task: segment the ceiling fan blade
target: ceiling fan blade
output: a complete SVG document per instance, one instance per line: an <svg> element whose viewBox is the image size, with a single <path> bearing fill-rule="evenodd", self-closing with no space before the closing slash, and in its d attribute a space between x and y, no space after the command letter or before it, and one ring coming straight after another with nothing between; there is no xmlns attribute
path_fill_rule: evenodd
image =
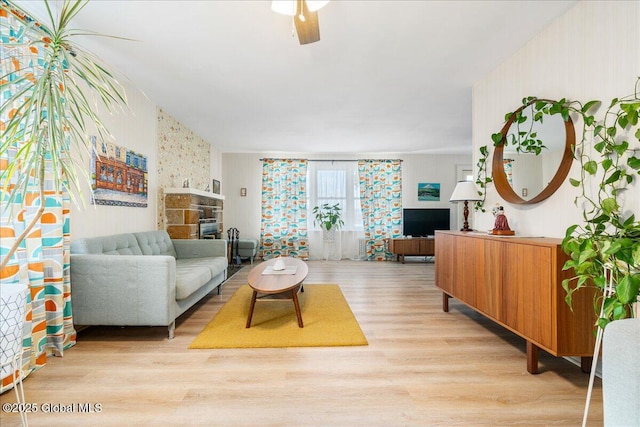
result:
<svg viewBox="0 0 640 427"><path fill-rule="evenodd" d="M312 43L320 40L318 17L317 11L311 12L309 11L305 0L297 0L296 14L294 16L294 22L299 41L301 45ZM303 19L300 19L302 15Z"/></svg>

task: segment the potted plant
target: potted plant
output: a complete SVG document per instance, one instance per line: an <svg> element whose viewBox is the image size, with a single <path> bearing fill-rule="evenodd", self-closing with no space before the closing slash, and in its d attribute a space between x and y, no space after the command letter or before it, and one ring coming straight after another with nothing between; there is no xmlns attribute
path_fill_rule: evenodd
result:
<svg viewBox="0 0 640 427"><path fill-rule="evenodd" d="M639 317L637 307L640 291L640 220L631 209L624 209L625 196L633 183L637 183L640 172L640 78L637 79L632 95L612 99L600 120L593 113L602 105L600 101L595 100L584 103L563 99L559 101L542 100L531 97L523 99L523 104L530 103L533 107L533 120L541 122L546 116L558 114L566 121L572 115L580 119L582 126L582 139L575 145L574 156L580 166L580 178L570 178L570 183L580 191L574 202L583 211L583 222L569 226L562 243L563 250L571 257L562 268L574 271L574 276L563 281L562 285L566 293L566 302L571 307L573 294L584 287L596 287L598 291L594 303L597 316L597 337L583 422L585 426L603 329L609 322L629 317ZM543 143L528 131L518 133L515 143ZM496 141L499 134L495 134L491 137Z"/></svg>
<svg viewBox="0 0 640 427"><path fill-rule="evenodd" d="M313 213L315 217L314 221L314 225L319 225L323 232L323 240L327 241L331 241L335 240L335 231L340 229L344 225L344 221L341 218L341 209L339 204L330 205L325 203L321 206L315 206L313 209Z"/></svg>
<svg viewBox="0 0 640 427"><path fill-rule="evenodd" d="M69 28L70 21L87 5L87 0L67 0L62 3L56 17L46 0L45 4L49 19L48 23L35 22L25 11L8 0L0 0L0 6L5 22L18 22L22 28L10 32L3 27L2 54L3 72L0 76L0 193L3 225L16 230L17 235L3 252L0 261L0 283L3 299L23 275L15 252L44 216L48 199L66 193L76 205L81 200L79 175L88 180L85 166L77 165L92 149L88 132L94 132L103 139L109 134L96 112L99 101L103 105L106 113L111 113L114 106L127 106L125 92L112 73L93 55L79 46L74 39L94 33ZM23 333L14 334L20 354L22 349ZM10 315L4 311L11 305L2 303L2 319ZM30 283L20 283L26 297ZM3 341L3 353L5 344L10 348L13 344ZM28 197L30 201L28 208L25 202Z"/></svg>
<svg viewBox="0 0 640 427"><path fill-rule="evenodd" d="M0 158L7 160L0 174L3 209L14 209L18 200L21 207L30 186L38 188L38 209L7 253L3 254L0 268L4 268L9 262L20 244L42 217L45 209L45 174L52 174L53 188L46 189L53 192L70 191L71 198L77 205L81 199L78 169L88 178L83 165L78 166L71 150L76 151L82 157L92 150L89 137L90 129L97 132L102 140L109 134L96 112L94 96L99 99L110 114L117 105L126 106L126 93L114 75L94 55L80 47L75 41L78 36L95 35L94 33L69 28L69 23L87 4L87 0L65 0L56 19L47 0L45 4L50 21L48 25L33 22L25 11L7 0L0 0L0 5L6 14L13 14L35 28L43 36L28 43L18 42L6 45L7 50L15 49L17 58L25 50L41 52L41 66L19 64L25 68L11 69L2 77L2 103L0 107L0 117L4 122L0 132ZM52 164L51 170L46 170L46 163ZM11 212L13 218L20 212Z"/></svg>
<svg viewBox="0 0 640 427"><path fill-rule="evenodd" d="M571 225L567 230L561 246L571 258L564 266L564 270L573 269L575 276L562 282L567 293L566 302L571 306L572 294L585 286L596 286L602 294L609 279L615 283L615 293L604 297L604 311L599 314L598 326L603 329L609 321L634 316L633 305L637 300L640 290L640 221L631 210L624 210L624 197L631 184L637 181L640 170L640 78L636 81L634 93L625 97L613 99L605 111L602 120L597 120L593 113L602 103L596 100L585 103L563 99L556 101L527 97L522 100L523 105L532 105L533 122L541 122L548 116L559 114L566 121L571 115L577 116L582 124L582 136L575 146L574 156L581 166L579 179L570 178L570 183L580 191L574 202L583 212L583 223ZM515 133L511 143L527 148L534 145L536 149L544 142L537 139L533 129ZM493 143L500 143L502 138L500 132L492 135ZM519 111L518 123L526 120L525 114ZM486 158L486 146L481 154ZM598 189L592 194L593 187Z"/></svg>

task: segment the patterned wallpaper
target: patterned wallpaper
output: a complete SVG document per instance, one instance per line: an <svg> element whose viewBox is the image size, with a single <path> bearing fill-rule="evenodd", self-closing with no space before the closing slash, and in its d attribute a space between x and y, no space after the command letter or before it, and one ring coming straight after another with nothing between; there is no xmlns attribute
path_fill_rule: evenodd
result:
<svg viewBox="0 0 640 427"><path fill-rule="evenodd" d="M157 127L158 148L158 229L164 229L164 199L163 190L167 187L181 187L184 180L189 179L190 187L203 190L211 186L210 169L211 160L210 155L211 147L209 143L158 107L157 111L158 129Z"/></svg>

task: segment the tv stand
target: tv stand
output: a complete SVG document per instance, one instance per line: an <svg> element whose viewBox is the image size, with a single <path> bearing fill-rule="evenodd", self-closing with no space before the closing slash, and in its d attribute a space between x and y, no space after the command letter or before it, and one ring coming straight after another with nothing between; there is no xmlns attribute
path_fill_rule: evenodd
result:
<svg viewBox="0 0 640 427"><path fill-rule="evenodd" d="M397 256L397 260L404 264L405 262L405 256L435 256L435 240L433 236L429 237L396 238L387 238L387 246L389 251L393 254Z"/></svg>

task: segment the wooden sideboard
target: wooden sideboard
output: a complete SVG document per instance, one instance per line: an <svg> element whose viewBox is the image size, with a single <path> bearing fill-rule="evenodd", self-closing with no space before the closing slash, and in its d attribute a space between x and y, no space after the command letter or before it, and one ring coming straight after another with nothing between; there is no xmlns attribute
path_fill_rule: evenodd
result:
<svg viewBox="0 0 640 427"><path fill-rule="evenodd" d="M388 238L387 241L388 249L392 254L396 255L398 260L404 264L405 261L404 256L434 256L435 252L435 239L432 237L416 237L412 238Z"/></svg>
<svg viewBox="0 0 640 427"><path fill-rule="evenodd" d="M475 232L436 231L435 246L435 270L436 284L443 292L443 311L448 312L449 298L454 297L473 309L520 336L526 340L527 370L531 373L538 373L538 349L542 349L555 356L581 356L582 371L588 372L595 344L594 327L596 318L593 306L594 289L584 289L573 295L573 313L565 302L565 292L561 285L562 280L571 276L571 272L561 270L568 256L561 249L561 239L543 238L498 237Z"/></svg>

